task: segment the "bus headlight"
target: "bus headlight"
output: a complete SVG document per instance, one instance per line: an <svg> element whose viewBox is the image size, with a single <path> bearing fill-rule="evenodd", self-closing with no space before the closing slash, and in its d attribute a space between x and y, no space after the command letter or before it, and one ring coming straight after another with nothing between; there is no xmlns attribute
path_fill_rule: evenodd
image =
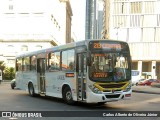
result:
<svg viewBox="0 0 160 120"><path fill-rule="evenodd" d="M87 86L91 89L91 91L97 94L102 94L102 92L96 87L92 85Z"/></svg>
<svg viewBox="0 0 160 120"><path fill-rule="evenodd" d="M124 92L127 92L131 90L131 83L129 83L129 84L124 90Z"/></svg>

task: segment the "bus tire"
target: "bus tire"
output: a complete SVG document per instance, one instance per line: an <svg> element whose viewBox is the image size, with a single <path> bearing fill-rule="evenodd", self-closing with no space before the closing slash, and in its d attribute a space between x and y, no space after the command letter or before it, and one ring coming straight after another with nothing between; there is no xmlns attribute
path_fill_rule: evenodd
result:
<svg viewBox="0 0 160 120"><path fill-rule="evenodd" d="M63 91L63 98L66 103L70 105L72 105L76 102L73 100L71 89L69 87L65 87Z"/></svg>
<svg viewBox="0 0 160 120"><path fill-rule="evenodd" d="M11 88L14 89L14 87L15 86L11 85Z"/></svg>
<svg viewBox="0 0 160 120"><path fill-rule="evenodd" d="M32 83L29 83L28 88L29 95L33 97L36 95L34 89L34 87Z"/></svg>

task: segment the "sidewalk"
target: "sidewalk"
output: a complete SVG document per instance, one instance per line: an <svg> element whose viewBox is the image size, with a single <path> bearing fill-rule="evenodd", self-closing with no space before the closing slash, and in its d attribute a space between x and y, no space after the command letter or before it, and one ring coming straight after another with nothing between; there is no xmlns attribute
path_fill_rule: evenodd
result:
<svg viewBox="0 0 160 120"><path fill-rule="evenodd" d="M160 88L156 87L148 86L132 86L132 92L146 93L153 94L160 94Z"/></svg>

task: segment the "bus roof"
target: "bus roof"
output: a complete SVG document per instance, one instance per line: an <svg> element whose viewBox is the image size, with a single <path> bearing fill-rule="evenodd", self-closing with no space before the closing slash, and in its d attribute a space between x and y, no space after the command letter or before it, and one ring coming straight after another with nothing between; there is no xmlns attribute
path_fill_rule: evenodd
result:
<svg viewBox="0 0 160 120"><path fill-rule="evenodd" d="M22 54L16 56L16 58L26 56L30 56L38 54L52 51L56 51L61 50L73 48L75 47L87 45L90 41L96 41L100 42L101 41L105 41L105 40L109 42L114 41L112 42L117 42L126 43L128 42L116 40L106 39L88 39L86 40L78 41L70 43L68 43L64 45L55 46L48 48L43 49L30 52L26 52Z"/></svg>

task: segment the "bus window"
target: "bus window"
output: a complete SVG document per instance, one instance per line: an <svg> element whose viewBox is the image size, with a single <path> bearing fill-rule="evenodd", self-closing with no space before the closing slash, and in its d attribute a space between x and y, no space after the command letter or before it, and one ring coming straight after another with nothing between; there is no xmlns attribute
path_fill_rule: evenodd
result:
<svg viewBox="0 0 160 120"><path fill-rule="evenodd" d="M113 77L114 73L117 79L116 80L120 81L125 80L130 78L129 75L130 77L129 66L129 60L125 54L113 53L107 53L103 54L99 53L93 53L92 55L91 53L92 65L90 68L90 70L89 75L91 79L95 80L99 79L100 80L105 80L110 81L114 80L114 75Z"/></svg>
<svg viewBox="0 0 160 120"><path fill-rule="evenodd" d="M36 56L32 56L31 59L31 69L30 67L31 71L36 71Z"/></svg>
<svg viewBox="0 0 160 120"><path fill-rule="evenodd" d="M67 62L67 51L63 51L62 54L62 70L67 70L68 69Z"/></svg>
<svg viewBox="0 0 160 120"><path fill-rule="evenodd" d="M30 69L30 57L26 57L23 59L23 63L24 71L29 71Z"/></svg>
<svg viewBox="0 0 160 120"><path fill-rule="evenodd" d="M74 56L75 54L74 50L66 50L68 51L63 51L62 54L62 70L66 70L71 71L75 70L75 60Z"/></svg>
<svg viewBox="0 0 160 120"><path fill-rule="evenodd" d="M55 71L56 69L56 71L59 70L60 70L60 52L56 52L54 53L50 53L49 64L49 71Z"/></svg>
<svg viewBox="0 0 160 120"><path fill-rule="evenodd" d="M22 58L18 58L16 61L16 71L22 71Z"/></svg>
<svg viewBox="0 0 160 120"><path fill-rule="evenodd" d="M69 50L68 53L68 62L69 70L73 71L75 68L75 61L74 58L75 60L74 55L75 54L74 50Z"/></svg>

